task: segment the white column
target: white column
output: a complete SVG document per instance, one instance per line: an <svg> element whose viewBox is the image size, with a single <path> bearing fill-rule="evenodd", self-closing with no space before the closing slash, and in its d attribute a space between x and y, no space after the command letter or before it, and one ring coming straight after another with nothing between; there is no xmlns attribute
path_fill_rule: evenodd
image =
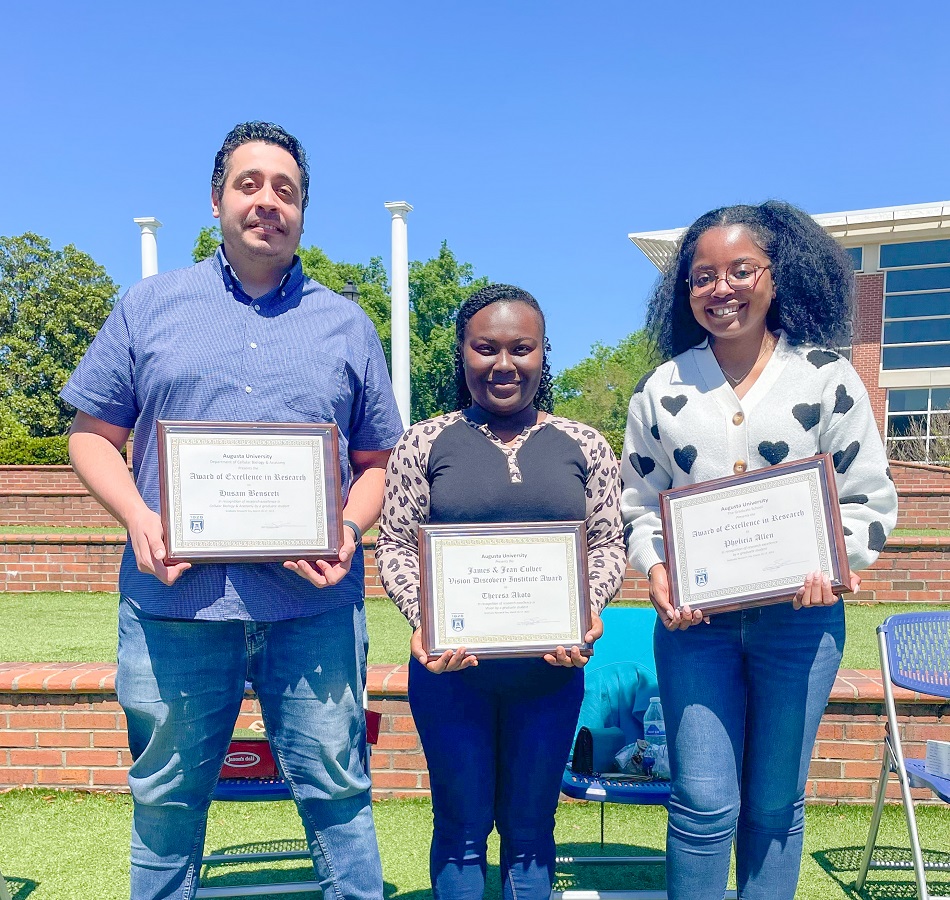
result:
<svg viewBox="0 0 950 900"><path fill-rule="evenodd" d="M141 243L142 279L146 278L159 273L158 265L157 242L156 236L157 230L163 224L155 217L141 217L132 220L141 228Z"/></svg>
<svg viewBox="0 0 950 900"><path fill-rule="evenodd" d="M407 215L414 208L404 200L384 203L392 216L392 258L391 273L392 321L391 328L393 384L397 404L405 427L410 425L410 348L409 325L409 300Z"/></svg>

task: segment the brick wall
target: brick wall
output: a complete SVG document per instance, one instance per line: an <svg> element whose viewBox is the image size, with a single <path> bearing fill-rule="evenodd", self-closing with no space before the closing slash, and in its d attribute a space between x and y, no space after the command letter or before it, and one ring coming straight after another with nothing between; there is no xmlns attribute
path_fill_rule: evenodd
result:
<svg viewBox="0 0 950 900"><path fill-rule="evenodd" d="M883 436L884 430L886 403L886 390L878 386L881 363L881 336L883 308L884 274L856 275L856 320L852 340L852 363L867 388L875 418Z"/></svg>
<svg viewBox="0 0 950 900"><path fill-rule="evenodd" d="M0 492L0 525L36 525L52 527L88 527L117 528L120 524L85 490L53 493L43 490L20 489L15 492Z"/></svg>
<svg viewBox="0 0 950 900"><path fill-rule="evenodd" d="M113 665L104 664L34 664L0 663L0 787L53 786L86 789L127 790L126 775L130 761L124 716L115 698ZM841 670L821 725L809 775L807 797L814 802L868 802L880 772L884 719L880 673ZM371 757L375 798L427 796L429 785L425 759L408 705L406 666L371 666L369 674L369 706L383 714L380 737ZM950 740L950 704L898 690L903 739L910 756L923 756L927 738ZM261 722L257 701L245 700L237 725L248 728ZM921 800L930 797L928 791L919 791ZM887 796L897 797L893 784Z"/></svg>
<svg viewBox="0 0 950 900"><path fill-rule="evenodd" d="M891 472L899 494L898 527L914 529L935 529L950 530L950 468L924 464L891 461L890 466Z"/></svg>
<svg viewBox="0 0 950 900"><path fill-rule="evenodd" d="M69 467L0 466L0 525L76 526L114 528L119 524L83 488ZM949 529L950 525L950 468L914 463L891 462L891 470L901 499L899 527ZM372 584L378 587L378 577L374 574Z"/></svg>
<svg viewBox="0 0 950 900"><path fill-rule="evenodd" d="M61 535L20 534L0 536L0 592L57 591L116 591L119 565L125 542L125 535ZM864 602L921 601L950 602L950 537L892 537L874 566L862 573L862 590L850 599ZM366 596L385 597L374 558L374 541L369 537L363 541L366 572ZM619 597L625 600L648 601L647 578L627 567Z"/></svg>
<svg viewBox="0 0 950 900"><path fill-rule="evenodd" d="M950 495L950 468L942 466L921 463L890 461L891 473L900 496L904 496L905 491L921 491L942 492Z"/></svg>
<svg viewBox="0 0 950 900"><path fill-rule="evenodd" d="M57 492L63 491L70 492L77 491L85 493L85 489L70 466L13 466L1 465L0 470L0 494L24 489Z"/></svg>
<svg viewBox="0 0 950 900"><path fill-rule="evenodd" d="M61 591L117 591L119 564L126 540L124 534L101 535L69 534L61 535L19 534L15 535L0 535L0 592Z"/></svg>

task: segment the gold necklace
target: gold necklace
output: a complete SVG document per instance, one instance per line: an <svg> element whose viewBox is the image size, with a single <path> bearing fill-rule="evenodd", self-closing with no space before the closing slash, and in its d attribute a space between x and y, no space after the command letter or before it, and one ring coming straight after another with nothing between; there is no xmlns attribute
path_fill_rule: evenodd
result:
<svg viewBox="0 0 950 900"><path fill-rule="evenodd" d="M758 355L753 362L741 376L737 377L732 376L726 371L721 362L717 361L723 374L732 387L738 386L752 371L766 352L769 352L777 346L777 338L767 331Z"/></svg>

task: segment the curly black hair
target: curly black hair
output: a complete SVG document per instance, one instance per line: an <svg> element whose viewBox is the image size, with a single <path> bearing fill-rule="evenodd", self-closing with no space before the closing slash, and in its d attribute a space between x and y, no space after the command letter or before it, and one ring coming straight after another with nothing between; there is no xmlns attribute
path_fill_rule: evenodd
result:
<svg viewBox="0 0 950 900"><path fill-rule="evenodd" d="M758 205L735 205L710 211L695 221L684 233L675 256L666 267L656 285L648 306L646 328L661 354L670 358L702 342L709 335L693 316L687 282L698 238L710 228L737 225L745 227L753 239L769 257L776 294L767 315L767 326L770 330L783 329L790 344L807 342L826 347L840 346L848 341L853 308L854 278L852 262L840 245L805 212L785 202L770 200Z"/></svg>
<svg viewBox="0 0 950 900"><path fill-rule="evenodd" d="M456 409L466 409L472 404L472 397L465 380L463 349L466 329L471 318L482 309L496 302L522 302L534 309L540 318L543 336L546 330L545 317L536 299L528 292L518 287L505 284L491 284L476 291L465 300L459 309L455 320L456 338L454 355L455 361ZM541 379L533 404L536 409L553 413L553 382L549 362L550 344L545 334L543 345L543 357Z"/></svg>
<svg viewBox="0 0 950 900"><path fill-rule="evenodd" d="M276 124L259 121L240 123L229 132L215 157L211 183L213 195L217 200L221 199L225 181L227 165L234 150L246 143L258 141L275 145L287 151L294 159L300 169L301 179L302 209L306 209L309 199L309 170L305 150L298 139Z"/></svg>

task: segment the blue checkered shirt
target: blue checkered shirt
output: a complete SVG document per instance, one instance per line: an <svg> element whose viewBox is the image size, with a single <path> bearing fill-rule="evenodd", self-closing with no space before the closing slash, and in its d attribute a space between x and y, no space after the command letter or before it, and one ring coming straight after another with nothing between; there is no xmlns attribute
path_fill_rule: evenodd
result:
<svg viewBox="0 0 950 900"><path fill-rule="evenodd" d="M335 422L339 429L339 448L344 502L350 486L349 450L374 451L393 448L403 431L379 337L360 307L305 276L298 258L275 290L255 300L246 295L219 247L215 256L194 266L154 276L134 285L118 302L60 395L64 400L85 413L121 428L134 428L133 473L140 494L151 509L159 511L157 419L297 423ZM195 564L171 588L137 569L131 546L127 543L120 568L119 590L146 614L181 619L274 621L316 614L363 599L363 554L357 553L348 576L337 586L318 589L278 564Z"/></svg>

